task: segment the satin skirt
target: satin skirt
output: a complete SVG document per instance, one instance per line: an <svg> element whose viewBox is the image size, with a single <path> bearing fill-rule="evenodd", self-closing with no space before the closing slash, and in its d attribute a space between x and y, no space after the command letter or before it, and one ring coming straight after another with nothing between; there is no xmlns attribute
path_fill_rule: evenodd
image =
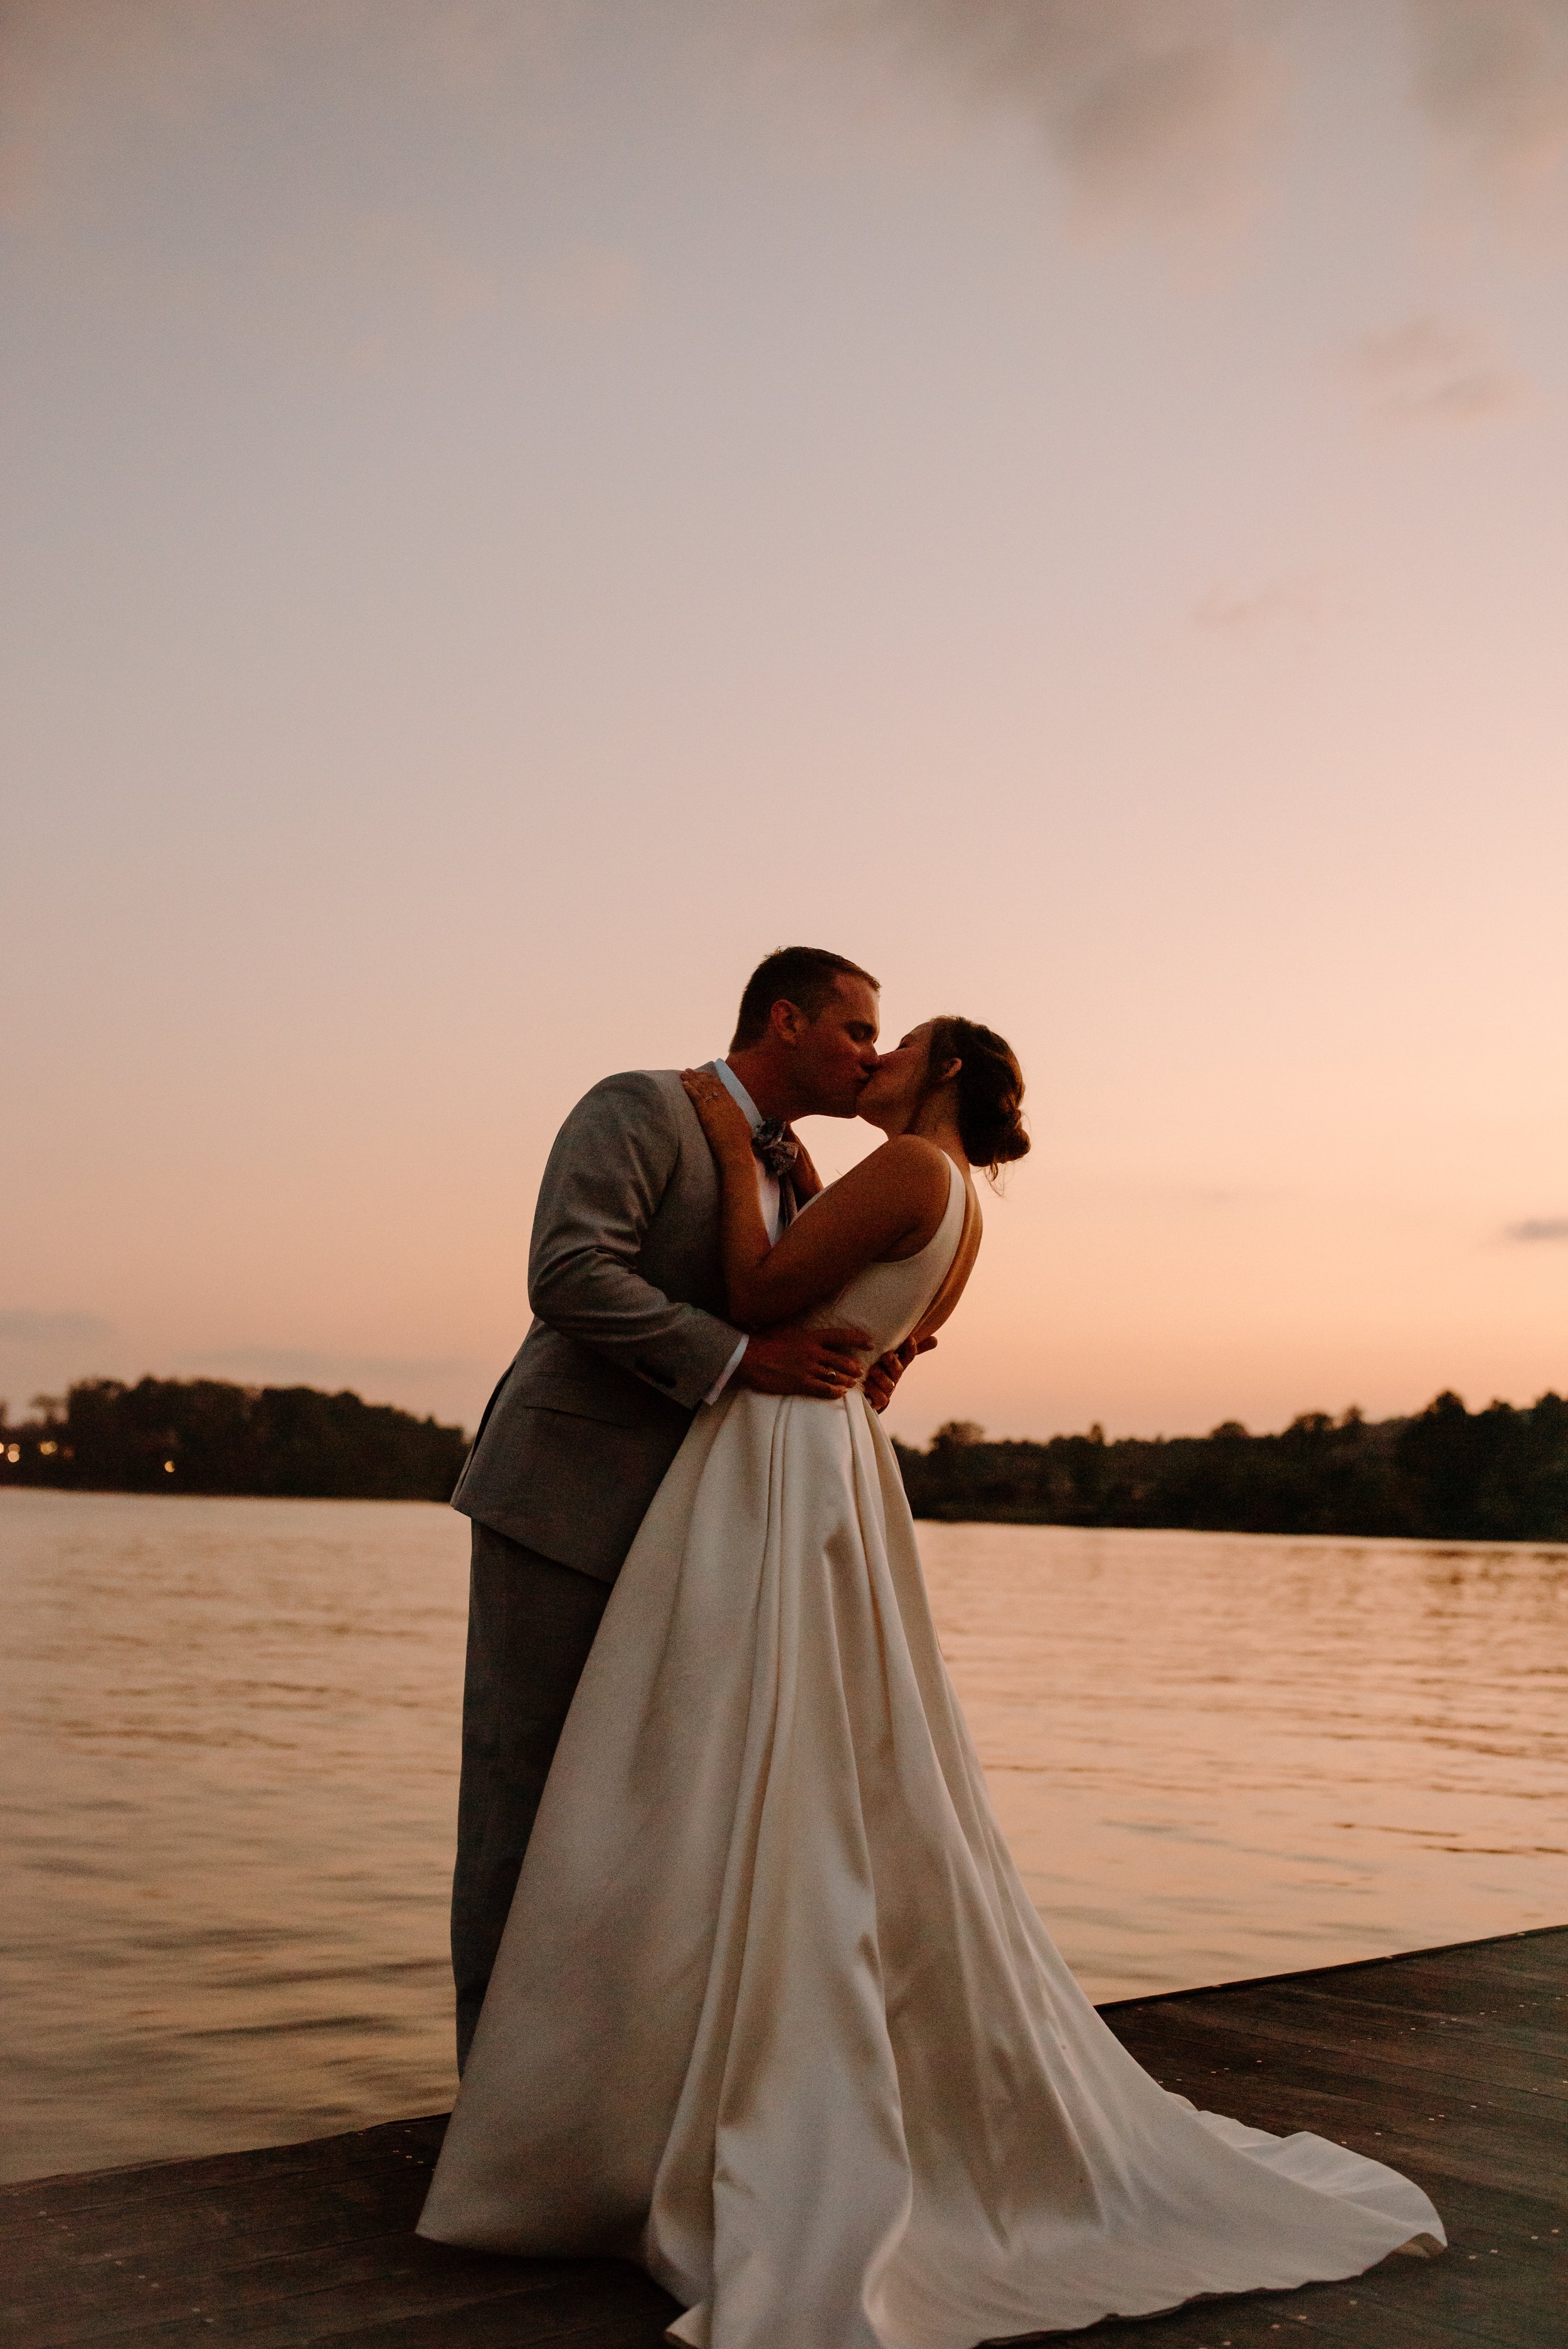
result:
<svg viewBox="0 0 1568 2349"><path fill-rule="evenodd" d="M1277 2139L1168 2094L1126 2054L1072 1980L1012 1866L937 1645L898 1468L884 1433L858 1393L834 1404L735 1392L696 1421L624 1568L561 1740L420 2233L486 2251L634 2257L681 2304L671 2337L701 2349L968 2349L979 2340L1161 2311L1195 2295L1285 2287L1358 2273L1394 2250L1438 2250L1444 2230L1425 2193L1388 2168L1305 2133Z"/></svg>

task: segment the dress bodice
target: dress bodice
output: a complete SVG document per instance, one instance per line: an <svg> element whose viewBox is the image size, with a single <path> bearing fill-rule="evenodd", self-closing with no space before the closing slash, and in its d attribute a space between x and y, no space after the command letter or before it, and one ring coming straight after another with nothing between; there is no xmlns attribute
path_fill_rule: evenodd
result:
<svg viewBox="0 0 1568 2349"><path fill-rule="evenodd" d="M820 1328L845 1322L866 1330L872 1342L873 1355L891 1350L913 1332L940 1288L955 1257L964 1227L967 1187L956 1164L949 1159L949 1195L943 1218L931 1240L915 1254L902 1259L871 1263L855 1275L837 1297L816 1309L807 1319Z"/></svg>

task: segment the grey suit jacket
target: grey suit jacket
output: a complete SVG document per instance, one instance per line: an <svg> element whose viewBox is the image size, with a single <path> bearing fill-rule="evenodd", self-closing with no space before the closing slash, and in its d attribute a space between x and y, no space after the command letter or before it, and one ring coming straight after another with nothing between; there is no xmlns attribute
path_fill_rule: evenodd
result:
<svg viewBox="0 0 1568 2349"><path fill-rule="evenodd" d="M698 1405L733 1354L742 1334L722 1318L725 1292L719 1241L717 1178L711 1152L676 1071L618 1073L595 1085L567 1118L553 1145L541 1185L530 1253L529 1299L536 1318L490 1402L453 1496L454 1506L550 1558L612 1581Z"/></svg>

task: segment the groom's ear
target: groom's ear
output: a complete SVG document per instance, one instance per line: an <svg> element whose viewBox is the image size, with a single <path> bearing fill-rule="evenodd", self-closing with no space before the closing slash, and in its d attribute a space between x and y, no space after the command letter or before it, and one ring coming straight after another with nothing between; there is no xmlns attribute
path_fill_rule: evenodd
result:
<svg viewBox="0 0 1568 2349"><path fill-rule="evenodd" d="M946 1063L937 1080L938 1084L944 1085L957 1077L963 1066L962 1059L954 1057Z"/></svg>

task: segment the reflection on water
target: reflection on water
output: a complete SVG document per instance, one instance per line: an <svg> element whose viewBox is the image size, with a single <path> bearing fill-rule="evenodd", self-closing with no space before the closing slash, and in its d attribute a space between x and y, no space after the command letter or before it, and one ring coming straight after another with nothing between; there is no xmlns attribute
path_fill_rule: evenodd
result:
<svg viewBox="0 0 1568 2349"><path fill-rule="evenodd" d="M0 2174L10 2177L255 2145L444 2106L452 2090L445 1943L466 1580L466 1526L436 1506L11 1493L0 1496L6 1622L3 1774L11 1881L0 1915L0 1989L10 2086ZM1049 1925L1099 1997L1300 1966L1568 1920L1563 1858L1568 1553L1065 1529L925 1526L921 1536L944 1639L1012 1844Z"/></svg>
<svg viewBox="0 0 1568 2349"><path fill-rule="evenodd" d="M1104 1998L1253 1976L1568 1920L1568 1551L1244 1536L924 1525L919 1529L935 1612L1002 1822L1037 1907L1093 1996Z"/></svg>

